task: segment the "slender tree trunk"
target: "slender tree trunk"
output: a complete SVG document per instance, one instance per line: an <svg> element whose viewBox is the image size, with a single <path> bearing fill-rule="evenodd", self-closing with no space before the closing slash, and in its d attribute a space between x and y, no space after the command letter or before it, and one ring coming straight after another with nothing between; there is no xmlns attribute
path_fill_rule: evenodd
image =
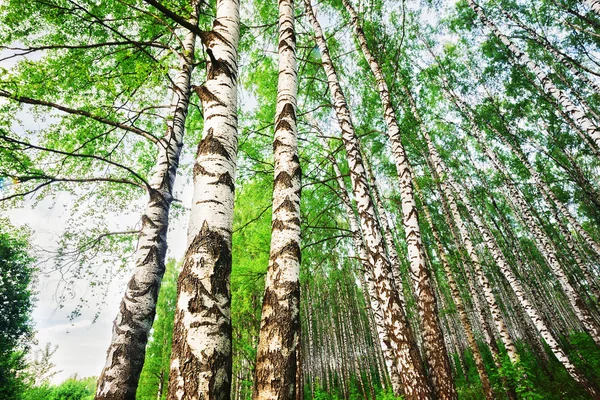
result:
<svg viewBox="0 0 600 400"><path fill-rule="evenodd" d="M451 175L444 169L443 163L427 131L424 127L411 94L406 90L410 105L413 113L417 119L423 136L426 141L431 162L440 178L440 184L445 194L450 207L451 214L458 229L464 245L469 255L480 285L483 290L485 299L489 307L495 324L501 339L504 344L510 359L512 363L517 363L519 359L515 346L504 321L502 317L500 309L495 298L489 281L483 271L482 266L472 241L471 236L460 214L456 203L455 196L457 196L449 186L453 179Z"/></svg>
<svg viewBox="0 0 600 400"><path fill-rule="evenodd" d="M482 356L477 344L471 325L462 300L458 286L454 278L454 274L445 253L440 236L435 227L427 205L424 201L422 208L432 231L437 248L437 252L443 267L451 293L455 305L466 336L468 345L473 353L474 360L482 383L482 387L487 400L491 400L495 398L491 386Z"/></svg>
<svg viewBox="0 0 600 400"><path fill-rule="evenodd" d="M237 79L238 73L237 52L240 25L239 0L217 0L217 12L212 31L206 33L204 40L209 58L206 82L196 90L202 102L204 119L203 138L199 145L194 170L194 186L188 233L188 245L178 283L178 297L175 316L168 396L169 400L191 399L214 400L229 400L231 391L232 356L231 345L231 297L229 283L231 268L231 238L233 217L234 187L237 152Z"/></svg>
<svg viewBox="0 0 600 400"><path fill-rule="evenodd" d="M320 50L336 114L341 130L350 169L353 191L356 200L361 228L367 244L367 253L369 264L373 266L374 283L383 314L385 325L390 341L390 345L396 357L396 366L403 382L404 391L407 399L425 399L431 397L431 392L417 351L412 340L412 333L396 292L392 284L391 267L389 260L386 256L380 225L377 220L372 200L370 196L365 170L360 153L360 145L351 120L349 108L346 101L330 56L325 38L320 25L314 14L310 0L304 0L306 13L313 27L317 44Z"/></svg>
<svg viewBox="0 0 600 400"><path fill-rule="evenodd" d="M376 180L370 164L365 157L364 162L371 189L372 195L382 229L388 254L392 268L392 273L394 280L394 284L398 293L399 298L404 307L404 311L406 312L404 295L403 290L403 282L400 269L400 261L391 229L389 225L387 212L381 198Z"/></svg>
<svg viewBox="0 0 600 400"><path fill-rule="evenodd" d="M496 264L509 283L518 300L525 311L534 324L537 330L561 364L566 368L570 375L588 391L592 397L599 396L597 392L570 360L550 331L539 314L537 309L530 302L527 295L520 282L513 272L499 246L488 227L482 220L479 214L465 196L462 196L462 202L466 207L469 214L473 219L477 228L482 235L485 243L492 255ZM455 188L456 193L464 193L465 191L460 188Z"/></svg>
<svg viewBox="0 0 600 400"><path fill-rule="evenodd" d="M534 218L525 199L522 194L507 175L502 163L485 143L483 135L475 125L473 131L493 165L500 172L505 175L505 183L512 200L509 204L514 204L516 213L532 233L537 247L540 252L550 267L560 284L578 318L582 323L595 342L600 345L600 330L579 295L572 286L564 270L558 261L556 251L550 240L537 223Z"/></svg>
<svg viewBox="0 0 600 400"><path fill-rule="evenodd" d="M272 228L270 259L266 279L256 366L253 400L277 399L282 400L296 399L296 358L299 339L299 315L300 289L299 284L300 262L300 209L301 175L298 153L296 119L297 76L294 22L294 0L279 0L279 77L276 112L274 147L274 176Z"/></svg>
<svg viewBox="0 0 600 400"><path fill-rule="evenodd" d="M389 337L385 325L379 300L377 296L372 273L372 267L369 263L365 242L352 206L352 202L350 197L349 192L338 165L334 157L330 155L329 159L332 164L340 190L340 196L345 207L348 218L349 225L353 235L353 243L361 261L364 271L361 280L363 283L363 290L366 289L365 295L368 295L368 300L370 304L376 332L372 332L374 340L378 339L391 381L392 389L396 392L402 391L402 384L394 359L395 357L389 344ZM385 382L385 376L380 369L380 375Z"/></svg>
<svg viewBox="0 0 600 400"><path fill-rule="evenodd" d="M600 94L600 85L593 80L587 77L584 73L577 69L565 54L560 51L545 37L539 34L532 28L520 21L517 17L505 10L502 10L505 16L515 23L529 34L534 41L545 49L551 54L569 71L576 77L595 91ZM595 1L585 0L588 1L597 3L600 9L600 1Z"/></svg>
<svg viewBox="0 0 600 400"><path fill-rule="evenodd" d="M165 270L165 258L167 250L167 237L170 206L173 200L173 189L182 147L186 120L191 93L190 84L191 75L194 68L194 57L196 34L189 32L184 39L180 59L180 67L172 88L175 100L173 118L167 125L166 135L159 141L157 161L149 182L150 187L149 200L141 219L142 223L135 256L135 269L120 304L118 313L113 323L112 338L107 353L106 363L98 380L95 399L135 399L136 392L145 357L146 345L156 312L156 305L161 283ZM197 25L199 1L192 0L193 14L189 21L192 25Z"/></svg>
<svg viewBox="0 0 600 400"><path fill-rule="evenodd" d="M505 46L510 50L514 57L519 63L528 67L536 76L540 81L545 91L556 99L556 100L572 117L575 122L585 131L598 147L600 147L600 128L578 107L572 102L566 94L557 87L539 65L536 64L526 53L522 51L505 35L501 32L498 28L486 15L482 8L472 0L467 0L469 5L482 21ZM584 0L588 2L598 3L594 0Z"/></svg>
<svg viewBox="0 0 600 400"><path fill-rule="evenodd" d="M363 53L377 82L380 97L384 110L384 116L387 126L387 134L390 140L399 178L402 206L403 222L413 283L416 295L416 300L426 356L435 396L441 400L456 399L457 395L452 376L451 368L438 317L436 300L430 280L430 272L427 268L423 254L423 247L412 183L413 176L405 150L401 140L401 135L387 84L382 69L370 50L363 30L360 25L358 16L349 0L343 0L344 5L350 14L353 27Z"/></svg>
<svg viewBox="0 0 600 400"><path fill-rule="evenodd" d="M594 240L591 236L581 225L576 219L568 208L553 192L549 186L540 176L540 175L531 164L523 152L519 145L514 145L510 140L506 139L497 131L491 127L504 144L508 146L526 168L528 170L536 185L542 194L548 204L554 203L562 214L573 228L581 237L589 248L593 250L596 256L600 258L600 244ZM567 236L571 236L570 232Z"/></svg>

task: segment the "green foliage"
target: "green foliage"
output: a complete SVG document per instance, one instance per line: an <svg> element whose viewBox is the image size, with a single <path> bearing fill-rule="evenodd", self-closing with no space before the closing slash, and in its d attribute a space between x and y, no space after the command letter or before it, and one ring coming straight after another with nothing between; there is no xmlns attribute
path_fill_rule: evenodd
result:
<svg viewBox="0 0 600 400"><path fill-rule="evenodd" d="M76 375L55 386L46 384L41 386L29 388L24 394L23 400L93 400L96 386L96 378L92 377L80 379Z"/></svg>
<svg viewBox="0 0 600 400"><path fill-rule="evenodd" d="M31 313L33 302L33 294L30 286L33 276L33 259L28 253L28 239L25 233L11 227L7 220L0 219L0 398L8 400L18 399L24 387L24 380L23 371L26 367L24 358L27 352L32 333Z"/></svg>

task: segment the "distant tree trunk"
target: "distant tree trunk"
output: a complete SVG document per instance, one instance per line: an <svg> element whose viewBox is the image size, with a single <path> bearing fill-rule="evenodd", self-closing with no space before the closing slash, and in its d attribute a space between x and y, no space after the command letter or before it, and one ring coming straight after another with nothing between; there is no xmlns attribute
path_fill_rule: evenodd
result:
<svg viewBox="0 0 600 400"><path fill-rule="evenodd" d="M455 306L467 338L467 342L473 354L474 360L482 383L482 387L487 400L491 400L495 398L482 356L477 344L476 340L457 285L451 267L444 250L441 239L434 224L427 205L424 201L422 208L432 231L437 248L437 252L443 267Z"/></svg>
<svg viewBox="0 0 600 400"><path fill-rule="evenodd" d="M570 72L584 83L593 89L596 93L600 94L600 86L593 80L589 78L575 66L574 66L572 62L565 54L560 51L545 37L537 33L536 30L528 26L522 22L514 15L505 10L502 10L507 17L521 28L526 31L537 44L541 46L551 54ZM584 2L597 3L600 9L600 1L583 0Z"/></svg>
<svg viewBox="0 0 600 400"><path fill-rule="evenodd" d="M156 312L156 304L165 268L165 258L167 250L167 236L170 206L173 200L173 189L183 142L186 120L191 93L190 84L191 75L194 68L194 54L197 35L189 31L183 42L183 49L180 53L180 66L172 88L175 101L173 105L173 119L167 125L167 131L158 144L158 158L149 182L150 187L149 200L141 219L142 223L135 256L135 270L129 281L113 324L112 337L107 353L106 363L98 379L95 399L135 399L137 387L144 362L147 342ZM192 25L197 25L200 1L192 0L193 13L189 20Z"/></svg>
<svg viewBox="0 0 600 400"><path fill-rule="evenodd" d="M451 368L438 317L436 300L430 280L430 272L427 268L423 254L423 246L418 218L418 214L412 186L413 176L405 150L401 140L401 135L388 87L380 65L370 51L364 32L359 22L359 18L349 0L343 0L343 4L351 15L351 22L363 53L377 82L379 94L384 110L384 116L387 126L387 133L391 144L399 179L402 204L403 222L413 283L416 295L416 300L427 362L430 366L429 371L432 380L435 397L441 400L451 400L457 398Z"/></svg>
<svg viewBox="0 0 600 400"><path fill-rule="evenodd" d="M298 350L300 321L299 317L300 297L299 275L300 271L300 208L301 174L298 153L296 120L297 72L295 51L294 10L293 0L279 0L279 77L276 112L274 146L274 176L272 227L270 259L266 278L256 365L253 400L277 399L282 400L291 400L296 398L297 350Z"/></svg>
<svg viewBox="0 0 600 400"><path fill-rule="evenodd" d="M536 221L525 199L508 174L504 166L494 153L485 142L485 138L482 133L475 125L475 121L471 121L473 125L473 132L490 160L498 172L502 173L505 177L504 181L511 200L510 204L514 203L515 207L514 211L519 217L527 228L533 235L536 246L550 267L553 273L557 279L575 312L578 318L596 343L600 345L600 330L578 293L575 291L557 257L556 250L548 237Z"/></svg>
<svg viewBox="0 0 600 400"><path fill-rule="evenodd" d="M379 299L377 295L372 274L372 267L369 263L365 242L357 219L352 208L352 203L349 192L338 165L334 157L330 155L329 159L332 164L340 190L340 196L345 207L348 218L349 225L353 235L353 243L361 261L364 271L361 277L361 281L372 312L373 320L375 326L371 325L373 339L378 341L380 345L385 364L390 377L393 390L401 390L402 384L397 368L395 366L395 357L389 343L389 338L386 330ZM385 375L380 368L380 374L385 384Z"/></svg>
<svg viewBox="0 0 600 400"><path fill-rule="evenodd" d="M569 223L580 236L588 247L594 251L596 257L600 257L600 244L592 238L590 234L586 231L576 219L568 208L554 193L549 186L540 176L540 175L531 164L523 152L520 146L505 138L496 130L490 126L501 140L505 144L508 146L526 168L528 170L536 185L544 197L547 203L550 204L554 203L558 208L562 215L566 218Z"/></svg>
<svg viewBox="0 0 600 400"><path fill-rule="evenodd" d="M202 102L204 120L203 137L199 145L194 170L194 187L188 234L188 245L178 283L178 298L175 317L168 396L170 400L188 399L229 400L231 391L232 355L232 340L229 279L231 268L231 238L233 217L234 187L237 152L237 79L238 73L237 52L240 25L239 0L218 0L216 17L212 31L206 33L204 40L208 55L206 82L196 90Z"/></svg>
<svg viewBox="0 0 600 400"><path fill-rule="evenodd" d="M487 226L481 219L478 213L465 196L462 196L463 203L466 207L469 214L473 219L476 226L482 235L485 243L492 255L496 264L509 283L517 298L523 308L534 324L537 330L561 364L566 368L570 375L588 391L593 397L599 395L596 391L583 375L570 360L550 331L539 314L536 308L530 302L527 295L520 282L516 277L491 232ZM458 187L454 190L458 193L465 193L464 189Z"/></svg>
<svg viewBox="0 0 600 400"><path fill-rule="evenodd" d="M504 344L510 359L512 363L517 363L519 359L514 343L503 319L500 309L496 300L489 281L485 274L466 225L459 212L455 197L457 196L451 188L448 182L453 179L451 175L445 171L439 154L434 146L427 130L424 126L410 92L406 89L407 96L413 114L417 120L427 145L431 163L440 179L440 184L447 199L453 219L458 229L463 243L467 251L480 285L483 290L484 296L492 315L495 324L501 339Z"/></svg>
<svg viewBox="0 0 600 400"><path fill-rule="evenodd" d="M483 9L476 3L472 0L467 0L469 5L482 21L493 33L511 52L516 60L521 64L526 66L538 78L546 92L555 98L558 103L571 115L573 119L588 135L599 148L600 146L600 128L589 118L585 114L581 109L572 102L566 94L557 87L539 65L536 64L526 53L522 51L504 34L497 27L486 15ZM593 9L599 1L594 0L585 0Z"/></svg>

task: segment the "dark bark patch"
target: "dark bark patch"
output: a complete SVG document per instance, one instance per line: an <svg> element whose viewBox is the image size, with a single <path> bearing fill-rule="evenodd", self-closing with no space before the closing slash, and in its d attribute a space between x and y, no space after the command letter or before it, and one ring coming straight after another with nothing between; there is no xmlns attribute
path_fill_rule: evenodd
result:
<svg viewBox="0 0 600 400"><path fill-rule="evenodd" d="M233 179L229 173L230 172L224 172L226 173L220 175L218 181L212 184L223 184L227 186L233 191L235 190L235 185Z"/></svg>
<svg viewBox="0 0 600 400"><path fill-rule="evenodd" d="M227 150L223 144L216 138L214 136L212 128L208 132L207 136L201 140L198 146L197 153L198 156L202 155L213 154L217 154L223 157L229 161L231 158Z"/></svg>
<svg viewBox="0 0 600 400"><path fill-rule="evenodd" d="M212 102L216 103L222 106L226 106L219 100L219 98L212 93L206 86L202 85L200 86L195 86L194 89L197 94L201 100L203 104L206 104Z"/></svg>
<svg viewBox="0 0 600 400"><path fill-rule="evenodd" d="M282 130L292 131L292 127L290 123L285 119L281 119L277 122L275 130L278 131Z"/></svg>
<svg viewBox="0 0 600 400"><path fill-rule="evenodd" d="M296 204L287 198L276 208L275 212L279 211L281 209L286 210L290 212L295 212L296 210Z"/></svg>

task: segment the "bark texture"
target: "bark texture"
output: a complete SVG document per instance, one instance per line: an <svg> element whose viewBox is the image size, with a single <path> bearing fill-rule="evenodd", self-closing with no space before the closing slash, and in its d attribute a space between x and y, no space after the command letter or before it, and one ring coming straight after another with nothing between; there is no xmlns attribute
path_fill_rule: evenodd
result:
<svg viewBox="0 0 600 400"><path fill-rule="evenodd" d="M296 380L300 322L299 318L300 296L299 278L301 253L300 248L300 212L301 172L298 154L296 119L297 75L294 21L294 0L279 0L279 77L276 112L274 146L274 179L271 248L263 301L259 342L258 346L254 385L253 399L258 400L276 399L283 400L296 400Z"/></svg>
<svg viewBox="0 0 600 400"><path fill-rule="evenodd" d="M204 119L203 138L199 144L194 169L194 188L188 235L188 247L178 282L178 297L175 316L168 399L230 400L232 363L231 340L231 324L229 275L231 270L231 234L233 218L234 184L237 154L237 79L238 71L237 50L239 38L240 17L238 0L218 0L216 17L211 31L205 33L203 40L208 55L206 83L195 89L202 102Z"/></svg>
<svg viewBox="0 0 600 400"><path fill-rule="evenodd" d="M98 380L95 399L135 399L138 382L144 362L146 346L156 311L156 304L161 283L165 270L165 259L167 248L167 236L170 205L173 200L173 189L182 147L186 120L191 92L190 80L194 65L194 54L197 35L190 31L184 39L180 59L179 71L173 82L172 90L174 97L172 120L168 122L166 135L158 141L158 155L156 165L149 181L150 188L148 204L141 220L142 224L135 255L135 270L129 281L113 325L111 342L107 354L107 360ZM192 25L197 25L199 1L192 1L193 14L189 21Z"/></svg>

